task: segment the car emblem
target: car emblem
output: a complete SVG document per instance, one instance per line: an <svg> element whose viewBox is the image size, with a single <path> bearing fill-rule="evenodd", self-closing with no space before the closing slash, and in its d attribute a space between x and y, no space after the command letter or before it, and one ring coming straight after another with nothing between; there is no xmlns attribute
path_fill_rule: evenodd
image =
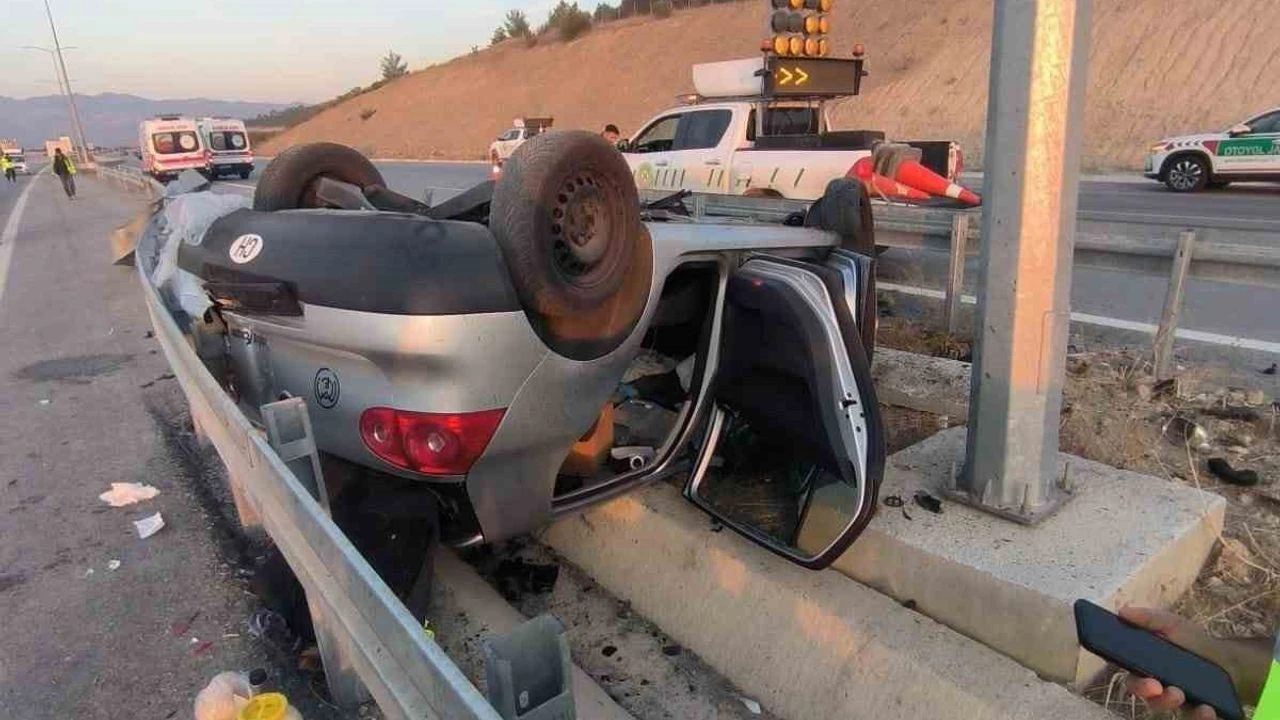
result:
<svg viewBox="0 0 1280 720"><path fill-rule="evenodd" d="M313 391L317 404L324 409L332 409L339 403L341 387L338 377L334 371L328 368L321 368L317 373L314 380Z"/></svg>
<svg viewBox="0 0 1280 720"><path fill-rule="evenodd" d="M260 253L264 245L263 237L256 234L245 234L235 239L229 249L229 257L235 264L244 264L253 261Z"/></svg>

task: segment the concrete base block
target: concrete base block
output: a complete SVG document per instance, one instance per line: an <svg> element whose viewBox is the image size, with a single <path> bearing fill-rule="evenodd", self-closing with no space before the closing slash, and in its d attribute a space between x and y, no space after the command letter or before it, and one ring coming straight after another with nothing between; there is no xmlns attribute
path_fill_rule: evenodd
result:
<svg viewBox="0 0 1280 720"><path fill-rule="evenodd" d="M933 357L878 346L875 350L872 371L879 401L883 404L948 416L954 425L964 423L967 419L970 390L971 364L959 361Z"/></svg>
<svg viewBox="0 0 1280 720"><path fill-rule="evenodd" d="M1070 718L1074 720L1102 720L1112 716L1099 707L1036 675L1008 658L836 572L807 571L753 545L728 530L716 531L707 517L685 501L673 487L659 483L552 525L542 539L710 664L772 712L792 720L823 718L875 718L879 720L918 720L922 718L962 718L970 720Z"/></svg>
<svg viewBox="0 0 1280 720"><path fill-rule="evenodd" d="M1075 488L1074 495L1059 512L1034 527L1025 527L958 504L944 501L944 513L935 516L911 501L916 490L938 491L964 460L966 429L953 428L890 457L880 498L896 495L907 501L904 511L883 507L862 537L834 566L843 573L903 602L912 600L919 611L1011 657L1045 677L1070 683L1086 683L1103 669L1103 662L1078 648L1071 605L1081 597L1113 609L1127 603L1167 607L1193 583L1223 528L1225 500L1163 479L1120 470L1076 457L1063 456Z"/></svg>

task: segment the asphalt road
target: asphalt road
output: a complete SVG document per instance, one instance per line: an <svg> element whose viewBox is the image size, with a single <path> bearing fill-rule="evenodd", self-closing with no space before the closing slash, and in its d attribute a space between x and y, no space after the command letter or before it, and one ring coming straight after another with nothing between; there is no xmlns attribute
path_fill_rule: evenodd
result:
<svg viewBox="0 0 1280 720"><path fill-rule="evenodd" d="M185 401L154 338L132 268L110 266L106 233L142 209L142 202L82 177L77 200L68 200L51 174L21 178L16 188L0 180L0 376L0 576L0 617L4 617L5 639L0 648L0 717L38 719L190 718L195 695L217 672L264 667L309 718L340 718L309 692L293 658L274 653L248 633L247 621L259 604L247 591L248 549L229 532L216 461L199 451L186 427ZM128 507L111 508L97 497L115 482L143 482L160 490L159 496ZM149 539L139 539L131 522L160 512L166 526Z"/></svg>
<svg viewBox="0 0 1280 720"><path fill-rule="evenodd" d="M1081 184L1079 208L1086 218L1131 221L1145 220L1180 224L1193 227L1227 221L1255 221L1280 234L1280 185L1258 184L1237 184L1227 189L1188 195L1172 193L1164 185L1135 174L1131 176L1108 176L1084 179ZM488 179L490 167L485 163L433 162L379 162L377 166L393 189L421 200L424 189L431 189L436 201ZM252 187L268 161L258 160L255 173L249 180L227 180L223 183ZM970 177L965 181L977 188L981 185L980 177Z"/></svg>

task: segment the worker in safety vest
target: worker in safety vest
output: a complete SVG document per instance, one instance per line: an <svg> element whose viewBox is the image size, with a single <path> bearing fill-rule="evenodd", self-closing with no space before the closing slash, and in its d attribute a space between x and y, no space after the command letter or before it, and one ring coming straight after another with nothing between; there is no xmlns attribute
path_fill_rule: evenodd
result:
<svg viewBox="0 0 1280 720"><path fill-rule="evenodd" d="M69 198L75 199L76 194L76 189L74 177L76 173L76 168L70 156L64 154L61 148L56 148L53 163L53 173L58 176L62 183L63 188Z"/></svg>
<svg viewBox="0 0 1280 720"><path fill-rule="evenodd" d="M1120 610L1119 616L1131 624L1145 629L1223 668L1230 675L1241 704L1257 708L1252 720L1280 720L1280 644L1270 638L1216 639L1174 613L1146 608L1126 607ZM1210 707L1188 705L1183 689L1175 687L1165 687L1158 680L1132 675L1127 682L1130 693L1144 700L1151 709L1164 712L1184 710L1190 720L1217 720L1217 714Z"/></svg>
<svg viewBox="0 0 1280 720"><path fill-rule="evenodd" d="M16 183L16 172L14 163L2 153L0 153L0 171L2 171L6 179L12 183Z"/></svg>

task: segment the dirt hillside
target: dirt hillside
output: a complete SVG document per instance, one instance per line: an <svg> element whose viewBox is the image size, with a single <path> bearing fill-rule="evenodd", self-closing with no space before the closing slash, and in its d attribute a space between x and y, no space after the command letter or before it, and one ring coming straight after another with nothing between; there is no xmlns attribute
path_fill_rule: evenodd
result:
<svg viewBox="0 0 1280 720"><path fill-rule="evenodd" d="M481 159L490 141L520 115L555 115L557 127L596 129L611 121L628 133L691 88L690 68L693 63L750 56L761 38L761 9L746 2L679 11L667 20L645 17L601 25L572 43L545 40L533 48L515 40L426 69L334 107L270 141L261 149L268 154L293 144L323 139L347 143L380 157ZM1086 132L1086 169L1135 167L1150 143L1165 135L1221 128L1280 102L1280 18L1273 0L1095 0ZM992 0L862 0L836 4L833 38L838 48L862 41L868 48L870 76L860 97L841 102L834 115L841 128L881 128L899 139L954 138L964 143L971 160L980 156L984 130Z"/></svg>

